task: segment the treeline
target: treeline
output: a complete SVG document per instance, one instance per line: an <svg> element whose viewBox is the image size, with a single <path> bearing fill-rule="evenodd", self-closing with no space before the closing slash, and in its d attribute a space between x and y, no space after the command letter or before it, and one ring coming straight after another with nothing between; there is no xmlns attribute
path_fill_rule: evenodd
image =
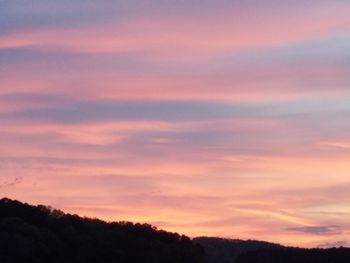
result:
<svg viewBox="0 0 350 263"><path fill-rule="evenodd" d="M41 206L33 206L5 198L0 200L0 263L7 263L79 263L122 263L126 262L173 263L197 263L205 262L202 246L195 244L186 236L159 230L149 224L135 224L128 222L107 223L101 220L84 218L75 215L67 214L49 207Z"/></svg>

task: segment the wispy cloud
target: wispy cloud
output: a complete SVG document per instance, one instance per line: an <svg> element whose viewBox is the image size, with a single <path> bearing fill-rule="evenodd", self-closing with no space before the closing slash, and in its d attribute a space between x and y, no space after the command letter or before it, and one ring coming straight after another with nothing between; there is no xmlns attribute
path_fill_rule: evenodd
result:
<svg viewBox="0 0 350 263"><path fill-rule="evenodd" d="M287 228L288 231L292 231L301 232L308 234L325 235L333 235L340 234L341 232L341 228L338 226L305 226L303 227L297 227Z"/></svg>

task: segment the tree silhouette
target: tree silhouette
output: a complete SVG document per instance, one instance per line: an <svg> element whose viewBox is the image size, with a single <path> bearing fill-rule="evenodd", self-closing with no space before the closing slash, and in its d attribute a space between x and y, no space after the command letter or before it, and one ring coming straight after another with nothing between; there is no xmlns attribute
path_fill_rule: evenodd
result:
<svg viewBox="0 0 350 263"><path fill-rule="evenodd" d="M33 206L8 199L1 199L0 204L0 263L11 263L72 262L93 263L136 262L151 262L189 263L204 262L204 250L198 245L193 244L188 237L174 233L158 230L153 226L146 224L135 224L128 222L119 222L109 223L96 219L82 218L76 215L65 214L58 210L43 206Z"/></svg>

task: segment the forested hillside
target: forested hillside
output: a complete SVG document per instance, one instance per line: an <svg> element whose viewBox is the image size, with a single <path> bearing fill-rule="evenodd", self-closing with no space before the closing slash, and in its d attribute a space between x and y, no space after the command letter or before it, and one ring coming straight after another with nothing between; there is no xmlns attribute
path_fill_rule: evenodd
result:
<svg viewBox="0 0 350 263"><path fill-rule="evenodd" d="M67 214L44 206L34 206L7 199L0 199L0 263L68 263L72 262L91 263L107 263L140 262L189 263L204 262L204 253L200 245L194 245L188 237L174 233L158 230L153 226L145 224L136 224L125 222L107 223L101 220L84 218L74 215Z"/></svg>

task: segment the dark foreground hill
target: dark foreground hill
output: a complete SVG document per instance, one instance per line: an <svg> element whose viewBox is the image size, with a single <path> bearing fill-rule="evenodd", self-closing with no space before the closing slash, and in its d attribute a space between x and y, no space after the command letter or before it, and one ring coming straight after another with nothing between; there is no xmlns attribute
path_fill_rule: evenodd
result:
<svg viewBox="0 0 350 263"><path fill-rule="evenodd" d="M204 262L204 252L200 246L193 243L188 237L160 230L146 224L135 224L127 222L108 223L95 219L82 218L76 215L65 214L60 211L43 206L33 206L8 199L0 199L0 263L7 263L74 263L91 263L121 263L128 262L197 263Z"/></svg>
<svg viewBox="0 0 350 263"><path fill-rule="evenodd" d="M350 263L350 248L342 248L320 249L311 249L289 248L284 247L279 249L269 249L254 251L247 252L240 255L236 261L236 263L300 263Z"/></svg>
<svg viewBox="0 0 350 263"><path fill-rule="evenodd" d="M135 224L128 222L119 222L109 223L96 219L83 218L76 215L65 214L58 210L43 206L33 206L5 198L0 200L0 263L125 263L129 262L160 263L292 263L350 263L350 248L310 249L290 248L266 242L233 240L226 239L201 237L192 240L185 236L160 230L148 224Z"/></svg>

